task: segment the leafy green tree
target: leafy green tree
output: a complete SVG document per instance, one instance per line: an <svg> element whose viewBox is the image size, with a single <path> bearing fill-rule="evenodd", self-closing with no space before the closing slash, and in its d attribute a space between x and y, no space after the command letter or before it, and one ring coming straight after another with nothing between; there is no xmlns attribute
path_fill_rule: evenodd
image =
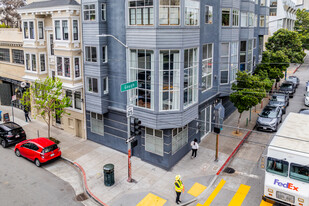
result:
<svg viewBox="0 0 309 206"><path fill-rule="evenodd" d="M281 29L277 31L276 31L273 36L269 37L268 41L265 46L267 50L274 53L278 51L282 51L287 56L291 63L303 63L303 58L305 57L305 53L302 48L302 43L300 38L297 32L293 31L290 31L286 29Z"/></svg>
<svg viewBox="0 0 309 206"><path fill-rule="evenodd" d="M43 118L46 123L48 127L48 138L50 138L50 130L51 122L52 118L56 118L56 115L61 118L63 114L70 114L64 111L65 108L71 105L71 101L68 97L62 96L62 83L59 78L53 79L52 77L48 77L44 80L36 80L34 84L31 85L30 90L24 92L23 97L21 102L25 106L30 107L32 101L33 106L36 110L35 116L38 115Z"/></svg>
<svg viewBox="0 0 309 206"><path fill-rule="evenodd" d="M302 45L303 49L309 49L309 12L308 12L304 9L302 10L298 9L296 13L296 19L295 23L294 30L298 32L299 35L302 42Z"/></svg>
<svg viewBox="0 0 309 206"><path fill-rule="evenodd" d="M245 72L238 72L237 74L236 83L232 83L232 90L235 90L234 91L230 96L230 100L234 105L237 109L239 113L239 116L237 125L237 129L236 133L239 133L239 128L241 117L243 112L248 110L259 103L266 95L265 86L267 85L263 82L265 81L260 81L260 77L256 75L252 75Z"/></svg>
<svg viewBox="0 0 309 206"><path fill-rule="evenodd" d="M17 9L25 5L26 1L24 0L1 0L0 3L0 21L4 22L7 26L16 27L17 27L21 17L20 16L17 11Z"/></svg>

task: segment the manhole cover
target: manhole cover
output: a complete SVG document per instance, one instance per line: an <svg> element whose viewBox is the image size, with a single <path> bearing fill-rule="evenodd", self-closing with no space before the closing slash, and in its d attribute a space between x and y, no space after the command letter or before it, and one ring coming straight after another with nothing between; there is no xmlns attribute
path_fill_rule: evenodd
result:
<svg viewBox="0 0 309 206"><path fill-rule="evenodd" d="M77 201L83 201L89 198L88 197L85 193L82 193L76 196L76 198Z"/></svg>
<svg viewBox="0 0 309 206"><path fill-rule="evenodd" d="M224 169L223 172L231 174L235 172L235 169L228 167Z"/></svg>

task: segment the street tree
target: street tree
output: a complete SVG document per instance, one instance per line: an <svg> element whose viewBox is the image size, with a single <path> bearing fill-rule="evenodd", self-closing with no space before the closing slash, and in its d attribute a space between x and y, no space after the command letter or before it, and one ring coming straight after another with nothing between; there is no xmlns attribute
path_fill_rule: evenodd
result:
<svg viewBox="0 0 309 206"><path fill-rule="evenodd" d="M47 77L45 80L36 80L34 84L31 85L30 90L24 92L23 97L21 102L25 106L31 108L31 102L36 111L35 112L35 117L40 116L46 123L48 127L48 138L50 138L50 131L52 118L56 118L56 116L61 118L63 114L70 114L65 112L65 108L71 106L71 101L69 98L62 95L62 81L58 78Z"/></svg>
<svg viewBox="0 0 309 206"><path fill-rule="evenodd" d="M13 27L17 27L21 17L20 16L17 11L17 9L25 5L27 1L23 0L1 0L0 3L0 21L2 21L5 25Z"/></svg>
<svg viewBox="0 0 309 206"><path fill-rule="evenodd" d="M257 105L266 95L265 87L265 83L262 81L260 81L260 77L256 75L252 75L245 72L238 72L237 75L236 79L236 83L232 83L232 90L234 91L230 96L230 100L238 110L239 114L236 133L238 134L239 132L240 122L243 111L247 111L251 108Z"/></svg>
<svg viewBox="0 0 309 206"><path fill-rule="evenodd" d="M298 9L296 13L296 19L294 29L299 35L302 42L302 45L303 49L309 49L309 12L308 12L304 9L302 10Z"/></svg>
<svg viewBox="0 0 309 206"><path fill-rule="evenodd" d="M291 63L303 63L305 55L305 52L303 51L302 44L301 40L297 32L293 31L290 31L286 29L280 29L273 34L273 36L269 37L268 41L265 45L267 50L271 52L283 51L286 56L287 56Z"/></svg>

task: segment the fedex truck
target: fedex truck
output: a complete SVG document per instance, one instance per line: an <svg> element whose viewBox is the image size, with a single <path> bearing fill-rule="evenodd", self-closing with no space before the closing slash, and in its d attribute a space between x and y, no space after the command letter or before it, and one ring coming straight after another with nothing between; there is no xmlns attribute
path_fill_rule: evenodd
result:
<svg viewBox="0 0 309 206"><path fill-rule="evenodd" d="M264 194L263 199L268 202L283 205L309 206L309 115L294 113L290 113L286 118L284 122L270 143L267 152L267 157L265 160L265 175Z"/></svg>

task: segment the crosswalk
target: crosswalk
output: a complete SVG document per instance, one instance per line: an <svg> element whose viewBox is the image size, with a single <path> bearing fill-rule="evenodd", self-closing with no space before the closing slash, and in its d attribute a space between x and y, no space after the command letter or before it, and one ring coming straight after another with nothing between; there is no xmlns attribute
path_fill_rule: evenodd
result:
<svg viewBox="0 0 309 206"><path fill-rule="evenodd" d="M197 203L196 206L206 206L217 205L219 204L215 201L222 200L223 196L226 202L222 203L221 201L220 205L233 206L241 206L244 202L245 199L250 191L251 187L251 186L240 184L236 192L232 192L232 194L227 194L224 192L222 190L226 184L226 180L223 179L222 178L218 184L207 198L205 202L203 203ZM168 201L163 198L155 195L151 193L149 193L146 197L137 204L137 206L164 206L164 204ZM206 189L206 186L196 182L193 185L188 191L187 193L195 197L197 197L203 193ZM274 204L266 203L262 199L260 203L250 203L250 205L268 206L272 206Z"/></svg>

